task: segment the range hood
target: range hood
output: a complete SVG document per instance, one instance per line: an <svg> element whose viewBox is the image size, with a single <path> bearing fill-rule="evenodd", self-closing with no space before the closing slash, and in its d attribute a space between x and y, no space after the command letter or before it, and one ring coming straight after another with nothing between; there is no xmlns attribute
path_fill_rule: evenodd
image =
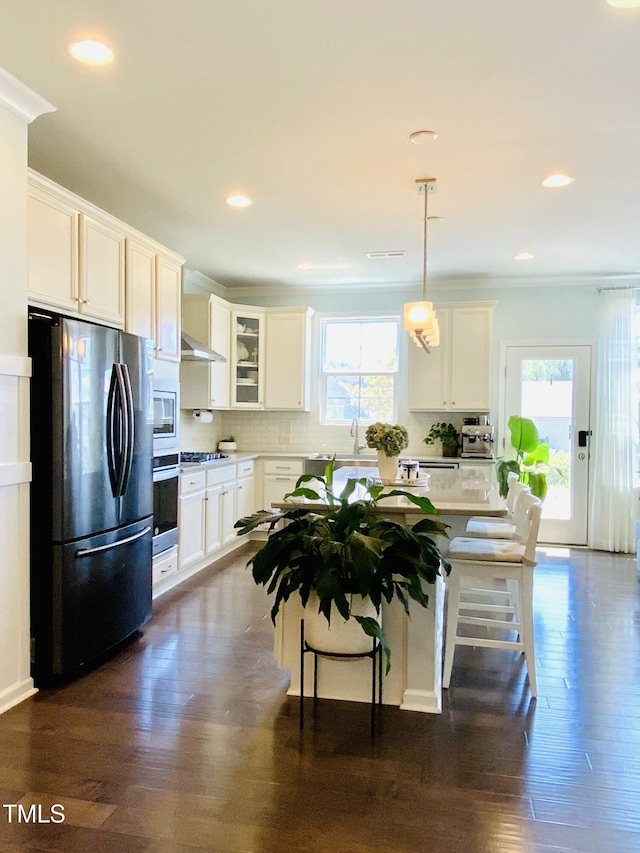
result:
<svg viewBox="0 0 640 853"><path fill-rule="evenodd" d="M181 361L208 361L227 362L226 357L216 352L189 335L183 332L181 346Z"/></svg>

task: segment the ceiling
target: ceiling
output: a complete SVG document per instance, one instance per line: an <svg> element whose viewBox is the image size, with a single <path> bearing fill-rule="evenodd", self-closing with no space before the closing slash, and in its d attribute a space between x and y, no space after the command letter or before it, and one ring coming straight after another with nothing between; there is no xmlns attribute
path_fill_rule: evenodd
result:
<svg viewBox="0 0 640 853"><path fill-rule="evenodd" d="M459 279L552 281L640 275L640 9L618 10L602 0L283 0L55 0L2 0L0 65L58 108L30 126L29 165L184 255L188 266L227 286L332 288L420 283L422 271L422 202L415 190L416 178L436 177L437 194L429 199L429 213L444 218L429 225L429 279L442 284ZM104 69L79 65L66 52L70 41L97 36L114 48L115 61ZM566 189L543 189L541 179L558 170L576 177ZM239 189L255 200L250 209L231 209L223 199ZM418 129L436 130L439 139L426 145L412 145L408 136ZM373 261L365 256L372 251L406 251L406 257ZM523 250L535 255L529 262L513 260ZM304 261L315 269L296 269Z"/></svg>

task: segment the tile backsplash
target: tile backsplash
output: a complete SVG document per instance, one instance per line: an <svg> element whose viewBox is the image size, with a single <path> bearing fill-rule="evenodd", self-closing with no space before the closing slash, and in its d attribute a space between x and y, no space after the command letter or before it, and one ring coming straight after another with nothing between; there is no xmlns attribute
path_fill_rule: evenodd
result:
<svg viewBox="0 0 640 853"><path fill-rule="evenodd" d="M216 450L218 440L233 436L241 451L299 453L352 453L355 439L350 435L350 426L328 426L320 423L318 409L309 412L235 411L213 412L213 421L209 424L203 424L193 419L191 411L182 410L180 423L181 435L180 443L183 450ZM410 444L403 456L431 456L441 454L440 445L425 445L423 441L433 423L444 420L452 423L459 429L462 424L462 414L411 412L407 410L399 412L398 422L405 426L409 433ZM365 445L366 424L361 424L359 431L359 444ZM374 452L366 448L363 452Z"/></svg>

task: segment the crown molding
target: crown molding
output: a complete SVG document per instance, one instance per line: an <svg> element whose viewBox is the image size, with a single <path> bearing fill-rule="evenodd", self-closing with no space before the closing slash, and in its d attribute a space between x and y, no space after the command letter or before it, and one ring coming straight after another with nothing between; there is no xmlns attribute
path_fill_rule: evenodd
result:
<svg viewBox="0 0 640 853"><path fill-rule="evenodd" d="M429 281L429 294L441 294L453 291L472 290L560 287L602 287L625 283L632 285L640 285L640 272L591 275L563 275L509 278L478 277L472 278L441 278ZM300 285L267 284L228 286L223 288L225 298L232 300L268 296L341 295L363 292L389 291L408 292L414 291L421 286L416 282L381 282L365 283L360 282L346 284L298 286Z"/></svg>
<svg viewBox="0 0 640 853"><path fill-rule="evenodd" d="M56 108L51 104L26 86L2 68L0 68L0 105L28 123L44 113L54 112Z"/></svg>
<svg viewBox="0 0 640 853"><path fill-rule="evenodd" d="M184 268L183 281L185 285L185 293L197 293L201 292L214 294L223 298L228 298L228 288L206 275L196 270Z"/></svg>

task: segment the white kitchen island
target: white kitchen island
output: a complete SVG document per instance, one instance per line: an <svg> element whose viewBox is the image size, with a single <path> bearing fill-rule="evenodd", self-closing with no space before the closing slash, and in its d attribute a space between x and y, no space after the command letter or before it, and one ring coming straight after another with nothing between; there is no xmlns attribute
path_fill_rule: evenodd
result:
<svg viewBox="0 0 640 853"><path fill-rule="evenodd" d="M383 606L382 621L391 651L391 670L383 680L383 702L407 710L439 714L442 709L442 669L444 606L444 580L440 578L434 586L428 587L429 607L425 609L412 601L410 605L411 617L407 618L401 605L397 602ZM499 496L494 466L466 466L456 469L432 470L426 486L411 491L428 497L439 511L438 519L450 526L449 536L461 535L471 515L501 516L506 513L504 501ZM323 658L318 660L318 697L369 702L371 697L371 662L369 658L352 661ZM300 680L300 622L304 612L296 594L281 609L276 622L275 657L280 666L291 671L291 680L288 694L298 696ZM408 525L416 523L423 514L420 509L401 496L380 501L380 510L394 520L401 520ZM313 655L305 655L305 695L312 695L313 675ZM345 468L338 469L334 486L350 477L363 477L363 468ZM290 508L293 502L273 504L279 508ZM438 540L442 551L446 551L447 540Z"/></svg>

